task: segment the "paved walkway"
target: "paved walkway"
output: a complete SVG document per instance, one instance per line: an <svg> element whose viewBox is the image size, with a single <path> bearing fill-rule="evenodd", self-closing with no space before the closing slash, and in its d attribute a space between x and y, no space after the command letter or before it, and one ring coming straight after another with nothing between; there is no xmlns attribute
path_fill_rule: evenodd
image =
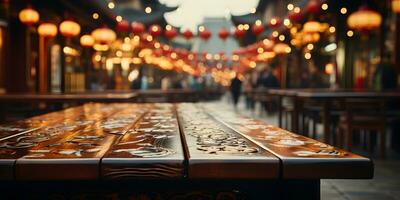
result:
<svg viewBox="0 0 400 200"><path fill-rule="evenodd" d="M324 200L400 200L400 154L389 150L387 158L383 160L370 155L369 153L361 150L355 150L355 153L368 157L370 157L374 160L375 168L374 178L370 180L321 180L321 199ZM277 115L268 115L265 113L260 112L260 105L256 105L256 111L252 112L246 109L242 98L242 102L238 105L237 112L255 118L263 120L270 124L277 125L278 123ZM221 106L226 106L229 101L226 97L221 100ZM318 127L321 131L319 133L322 131L322 127Z"/></svg>

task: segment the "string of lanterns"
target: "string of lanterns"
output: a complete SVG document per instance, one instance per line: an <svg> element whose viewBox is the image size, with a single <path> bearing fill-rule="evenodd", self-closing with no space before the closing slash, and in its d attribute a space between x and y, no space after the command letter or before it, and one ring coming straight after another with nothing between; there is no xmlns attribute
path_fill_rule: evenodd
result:
<svg viewBox="0 0 400 200"><path fill-rule="evenodd" d="M271 18L267 24L270 29L274 30L271 35L261 41L255 43L233 52L232 56L228 58L222 53L213 56L205 52L199 53L189 52L186 50L168 48L158 42L154 42L157 37L164 35L168 40L172 40L180 35L187 40L191 39L195 36L192 31L186 30L180 33L171 25L167 25L164 29L158 25L153 25L149 26L147 32L145 25L139 22L133 22L130 24L125 20L119 20L115 29L119 32L130 32L136 35L141 35L141 41L151 46L142 46L146 49L154 49L148 55L153 56L154 61L167 55L172 59L182 60L177 63L186 66L186 71L190 71L191 73L198 72L194 67L189 70L187 66L195 65L199 65L207 67L207 63L213 60L219 62L217 69L224 69L223 65L229 61L235 62L247 68L254 68L258 61L268 61L277 56L281 56L290 53L292 50L288 44L284 43L285 37L282 33L289 29L292 37L290 44L295 47L300 47L306 45L311 48L310 44L317 42L320 38L321 33L327 31L331 33L335 32L335 27L312 20L306 21L302 27L292 25L300 22L306 14L317 15L323 10L327 9L328 5L318 0L310 0L303 11L289 3L287 19L282 20L280 17L275 16ZM379 27L382 22L382 18L379 13L366 7L361 7L359 10L348 16L347 23L349 28L362 33L369 32ZM91 34L81 35L80 42L83 47L93 47L98 46L97 50L108 50L107 46L117 40L117 34L111 29L106 27L103 27L93 30ZM59 31L63 36L68 38L80 35L81 28L79 24L71 19L67 19L60 24L58 28L55 24L47 23L43 23L38 26L38 34L44 37L55 37ZM265 31L265 26L261 20L257 20L253 25L243 24L239 24L232 32L224 27L220 29L217 36L224 41L229 37L234 37L239 40L243 38L249 30L253 35L258 36ZM28 26L32 26L39 22L40 16L38 12L29 6L19 12L19 17L21 22ZM210 39L212 34L205 26L199 26L198 37L206 41ZM399 13L400 0L392 0L392 8L394 12ZM192 62L198 58L201 53L203 58L197 63Z"/></svg>

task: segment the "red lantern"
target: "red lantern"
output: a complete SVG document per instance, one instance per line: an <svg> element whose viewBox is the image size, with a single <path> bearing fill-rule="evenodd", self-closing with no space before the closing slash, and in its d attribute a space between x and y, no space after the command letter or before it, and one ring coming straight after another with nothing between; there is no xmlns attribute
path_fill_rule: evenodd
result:
<svg viewBox="0 0 400 200"><path fill-rule="evenodd" d="M292 22L299 22L302 18L302 14L299 10L299 12L292 11L288 13L288 19Z"/></svg>
<svg viewBox="0 0 400 200"><path fill-rule="evenodd" d="M278 17L275 17L271 18L271 19L269 23L269 27L273 29L275 29L281 26L282 22L282 20Z"/></svg>
<svg viewBox="0 0 400 200"><path fill-rule="evenodd" d="M170 40L176 37L177 33L177 31L174 27L168 26L167 27L164 33L165 37Z"/></svg>
<svg viewBox="0 0 400 200"><path fill-rule="evenodd" d="M226 28L222 28L218 33L219 38L223 40L224 40L228 39L226 38L229 37L230 33L229 32Z"/></svg>
<svg viewBox="0 0 400 200"><path fill-rule="evenodd" d="M192 38L193 37L193 33L188 29L186 30L182 33L184 37L188 40Z"/></svg>
<svg viewBox="0 0 400 200"><path fill-rule="evenodd" d="M138 22L132 22L131 24L132 32L136 35L143 33L145 29L145 27L142 23Z"/></svg>
<svg viewBox="0 0 400 200"><path fill-rule="evenodd" d="M321 8L321 4L320 0L310 0L309 3L308 3L306 8L309 13L314 14L318 14L320 12Z"/></svg>
<svg viewBox="0 0 400 200"><path fill-rule="evenodd" d="M151 27L150 25L149 31L150 35L154 36L152 37L157 37L161 35L162 31L161 27L158 25L152 25Z"/></svg>
<svg viewBox="0 0 400 200"><path fill-rule="evenodd" d="M244 29L236 28L234 34L237 39L243 38L245 36L246 32Z"/></svg>
<svg viewBox="0 0 400 200"><path fill-rule="evenodd" d="M208 40L211 36L211 32L209 30L205 29L204 30L200 32L200 37L204 40Z"/></svg>
<svg viewBox="0 0 400 200"><path fill-rule="evenodd" d="M260 23L258 23L256 22L252 27L252 32L256 35L257 35L261 34L264 30L264 26Z"/></svg>
<svg viewBox="0 0 400 200"><path fill-rule="evenodd" d="M128 32L130 27L129 26L129 22L125 20L121 20L123 21L118 22L116 29L117 31L122 32Z"/></svg>

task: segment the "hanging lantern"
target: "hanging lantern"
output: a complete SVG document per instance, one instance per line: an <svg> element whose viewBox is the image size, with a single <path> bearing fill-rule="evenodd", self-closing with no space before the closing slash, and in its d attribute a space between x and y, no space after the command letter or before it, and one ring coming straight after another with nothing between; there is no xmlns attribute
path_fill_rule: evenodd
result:
<svg viewBox="0 0 400 200"><path fill-rule="evenodd" d="M106 27L102 27L102 28L95 29L91 34L94 39L96 43L104 44L108 44L116 40L116 33L112 30Z"/></svg>
<svg viewBox="0 0 400 200"><path fill-rule="evenodd" d="M51 38L56 36L57 34L57 26L51 23L44 23L40 25L39 24L38 30L38 34L43 37L46 37Z"/></svg>
<svg viewBox="0 0 400 200"><path fill-rule="evenodd" d="M63 36L68 37L73 37L79 35L81 28L79 24L74 21L70 20L64 20L59 26L60 32Z"/></svg>
<svg viewBox="0 0 400 200"><path fill-rule="evenodd" d="M80 40L80 44L84 47L92 47L94 45L95 41L95 39L90 35L86 34L86 35L81 36Z"/></svg>
<svg viewBox="0 0 400 200"><path fill-rule="evenodd" d="M288 14L288 19L292 22L297 22L301 21L301 20L303 16L300 10L298 10L298 13L295 9L294 11L290 11Z"/></svg>
<svg viewBox="0 0 400 200"><path fill-rule="evenodd" d="M392 0L392 11L396 13L400 13L400 0Z"/></svg>
<svg viewBox="0 0 400 200"><path fill-rule="evenodd" d="M287 54L291 52L291 49L287 44L283 43L280 43L276 44L273 48L273 52L274 50L275 54L280 55Z"/></svg>
<svg viewBox="0 0 400 200"><path fill-rule="evenodd" d="M359 10L353 13L348 17L347 22L348 25L350 29L353 29L363 33L365 33L375 29L379 28L382 22L382 16L377 12L373 10L372 10L366 6L362 6Z"/></svg>
<svg viewBox="0 0 400 200"><path fill-rule="evenodd" d="M171 25L167 25L165 29L165 30L164 34L166 38L170 40L176 37L177 36L177 32L176 28L172 27Z"/></svg>
<svg viewBox="0 0 400 200"><path fill-rule="evenodd" d="M278 17L273 17L269 22L269 26L270 28L275 29L281 26L282 22L282 20Z"/></svg>
<svg viewBox="0 0 400 200"><path fill-rule="evenodd" d="M211 32L209 30L205 29L201 31L200 32L200 37L204 40L208 40L211 36Z"/></svg>
<svg viewBox="0 0 400 200"><path fill-rule="evenodd" d="M306 33L316 33L321 32L323 27L322 27L321 23L320 23L316 21L309 21L305 23L303 27L303 31Z"/></svg>
<svg viewBox="0 0 400 200"><path fill-rule="evenodd" d="M138 35L144 32L145 28L145 27L142 23L138 22L132 22L131 24L132 32L136 35Z"/></svg>
<svg viewBox="0 0 400 200"><path fill-rule="evenodd" d="M306 7L306 9L309 13L314 14L318 14L320 12L321 8L321 4L320 0L310 0Z"/></svg>
<svg viewBox="0 0 400 200"><path fill-rule="evenodd" d="M19 16L20 21L26 25L28 26L32 26L32 25L37 23L39 20L40 16L38 12L31 7L29 5L28 7L20 11Z"/></svg>
<svg viewBox="0 0 400 200"><path fill-rule="evenodd" d="M157 37L161 35L162 31L161 27L158 25L152 25L151 27L150 25L149 31L150 35L154 36L152 37Z"/></svg>
<svg viewBox="0 0 400 200"><path fill-rule="evenodd" d="M192 38L193 36L192 30L191 32L188 28L187 30L186 30L182 33L184 37L188 40Z"/></svg>
<svg viewBox="0 0 400 200"><path fill-rule="evenodd" d="M235 30L234 35L237 39L240 39L244 37L246 33L246 31L242 28L237 27Z"/></svg>
<svg viewBox="0 0 400 200"><path fill-rule="evenodd" d="M117 25L116 30L119 32L129 32L129 30L130 26L129 28L129 22L127 20L123 20L117 23Z"/></svg>
<svg viewBox="0 0 400 200"><path fill-rule="evenodd" d="M320 39L320 34L318 33L303 33L305 34L301 34L301 39L303 44L314 43L319 41Z"/></svg>
<svg viewBox="0 0 400 200"><path fill-rule="evenodd" d="M218 33L218 37L222 40L226 40L229 36L230 35L229 31L225 28L222 28Z"/></svg>
<svg viewBox="0 0 400 200"><path fill-rule="evenodd" d="M28 6L28 7L24 9L19 12L19 20L23 23L28 26L32 26L32 25L37 23L38 22L40 17L38 12L35 10L30 6Z"/></svg>
<svg viewBox="0 0 400 200"><path fill-rule="evenodd" d="M264 30L264 26L262 24L261 20L258 20L254 23L256 24L253 24L252 28L252 32L256 35L257 35L261 34Z"/></svg>

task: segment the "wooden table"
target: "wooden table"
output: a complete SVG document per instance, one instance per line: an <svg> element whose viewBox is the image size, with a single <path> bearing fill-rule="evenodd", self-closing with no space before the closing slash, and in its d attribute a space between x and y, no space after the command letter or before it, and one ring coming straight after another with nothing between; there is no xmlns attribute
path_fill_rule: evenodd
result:
<svg viewBox="0 0 400 200"><path fill-rule="evenodd" d="M380 99L384 101L390 101L400 99L400 91L392 90L383 91L367 90L345 89L275 89L269 91L270 94L275 95L282 97L288 97L293 99L294 110L292 117L292 131L299 132L299 116L303 109L303 105L304 101L309 100L315 100L321 102L323 106L322 121L324 129L324 141L329 143L330 133L330 118L331 106L333 101L342 101L349 98L356 98L365 99L369 98L374 99Z"/></svg>
<svg viewBox="0 0 400 200"><path fill-rule="evenodd" d="M321 178L348 178L367 179L373 177L373 165L371 160L287 131L253 119L244 117L212 104L195 104L191 103L175 104L160 103L152 104L117 103L108 104L90 103L84 105L0 126L0 190L3 198L41 198L55 196L70 198L139 198L158 199L158 197L183 199L206 198L239 198L256 199L263 195L275 199L319 199L320 193L319 188ZM14 193L16 187L23 192Z"/></svg>
<svg viewBox="0 0 400 200"><path fill-rule="evenodd" d="M4 94L0 95L0 102L58 102L62 103L67 102L75 102L79 103L88 102L127 102L132 101L138 94L134 92L120 93L92 93L68 93L62 94L54 93L48 94L30 93L8 94Z"/></svg>

